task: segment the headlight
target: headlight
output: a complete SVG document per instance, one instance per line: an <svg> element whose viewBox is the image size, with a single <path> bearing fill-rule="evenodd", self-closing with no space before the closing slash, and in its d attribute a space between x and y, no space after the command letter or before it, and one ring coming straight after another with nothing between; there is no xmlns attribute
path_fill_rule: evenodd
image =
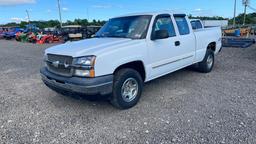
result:
<svg viewBox="0 0 256 144"><path fill-rule="evenodd" d="M82 77L95 77L95 73L94 68L96 57L94 56L87 56L85 57L80 57L75 59L75 66L76 66L75 70L74 75Z"/></svg>
<svg viewBox="0 0 256 144"><path fill-rule="evenodd" d="M94 56L86 56L88 57L84 57L76 58L75 65L90 66L94 66L95 60L96 57Z"/></svg>

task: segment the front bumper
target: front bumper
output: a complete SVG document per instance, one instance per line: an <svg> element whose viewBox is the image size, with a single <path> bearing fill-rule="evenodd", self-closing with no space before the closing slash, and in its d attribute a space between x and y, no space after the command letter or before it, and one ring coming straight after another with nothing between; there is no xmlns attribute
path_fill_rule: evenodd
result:
<svg viewBox="0 0 256 144"><path fill-rule="evenodd" d="M109 75L100 77L92 78L69 77L65 77L54 74L50 72L44 67L40 71L43 82L50 88L58 92L61 90L61 91L74 93L75 94L92 95L96 95L98 94L102 95L106 95L112 93L113 77L113 75Z"/></svg>

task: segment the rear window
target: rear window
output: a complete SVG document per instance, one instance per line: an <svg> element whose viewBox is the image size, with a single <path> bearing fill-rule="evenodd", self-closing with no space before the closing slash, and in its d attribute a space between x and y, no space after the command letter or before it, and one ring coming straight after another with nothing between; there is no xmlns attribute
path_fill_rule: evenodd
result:
<svg viewBox="0 0 256 144"><path fill-rule="evenodd" d="M191 21L192 28L195 30L196 29L202 29L203 28L201 22L197 20L195 21Z"/></svg>
<svg viewBox="0 0 256 144"><path fill-rule="evenodd" d="M186 19L185 16L175 16L174 19L175 17L176 24L177 24L180 35L186 35L190 33L189 27Z"/></svg>

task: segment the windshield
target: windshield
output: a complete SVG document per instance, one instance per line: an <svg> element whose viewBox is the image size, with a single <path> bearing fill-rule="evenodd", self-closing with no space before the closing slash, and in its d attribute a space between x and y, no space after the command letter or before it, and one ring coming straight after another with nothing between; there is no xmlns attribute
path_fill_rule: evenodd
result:
<svg viewBox="0 0 256 144"><path fill-rule="evenodd" d="M147 34L147 32L149 25L152 16L146 15L147 16L142 15L144 16L133 16L116 18L110 19L99 31L96 35L96 37L111 37L122 38L141 39L145 39Z"/></svg>

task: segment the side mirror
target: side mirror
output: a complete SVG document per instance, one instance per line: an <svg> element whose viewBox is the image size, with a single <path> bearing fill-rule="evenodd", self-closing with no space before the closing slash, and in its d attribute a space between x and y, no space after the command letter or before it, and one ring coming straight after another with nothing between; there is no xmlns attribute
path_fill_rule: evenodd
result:
<svg viewBox="0 0 256 144"><path fill-rule="evenodd" d="M164 39L169 38L169 34L167 30L158 30L157 32L156 30L153 38L153 40Z"/></svg>

